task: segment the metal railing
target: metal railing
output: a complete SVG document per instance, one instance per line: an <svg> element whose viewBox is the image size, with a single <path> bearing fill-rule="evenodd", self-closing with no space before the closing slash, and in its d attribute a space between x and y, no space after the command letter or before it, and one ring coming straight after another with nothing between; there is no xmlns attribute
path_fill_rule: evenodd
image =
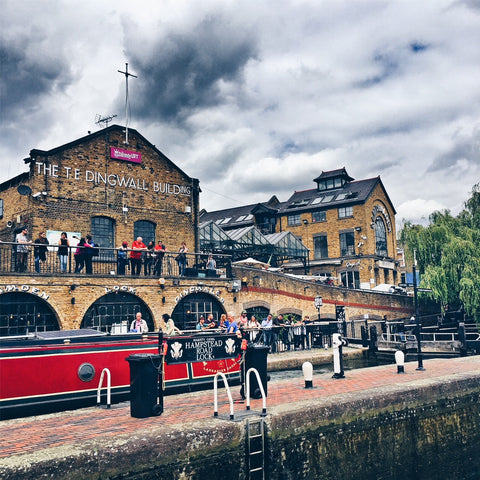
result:
<svg viewBox="0 0 480 480"><path fill-rule="evenodd" d="M244 334L247 339L252 342L269 346L271 353L279 353L287 351L304 350L308 350L314 348L329 348L332 346L331 341L331 335L333 332L329 325L312 323L301 325L291 325L275 326L270 329L258 328L247 328L243 329Z"/></svg>
<svg viewBox="0 0 480 480"><path fill-rule="evenodd" d="M45 244L20 244L12 242L0 242L0 274L54 275L64 273L86 275L109 275L153 277L178 276L208 278L232 278L231 256L216 254L212 255L216 263L216 269L206 269L209 254L199 253L188 253L180 259L177 252L171 252L159 253L155 251L143 251L139 254L139 258L132 258L132 250L121 251L117 248L97 247L93 249L85 248L79 252L76 246L67 247L68 255L62 260L58 254L58 246L49 244L47 252L43 255L38 254L38 247L45 247Z"/></svg>

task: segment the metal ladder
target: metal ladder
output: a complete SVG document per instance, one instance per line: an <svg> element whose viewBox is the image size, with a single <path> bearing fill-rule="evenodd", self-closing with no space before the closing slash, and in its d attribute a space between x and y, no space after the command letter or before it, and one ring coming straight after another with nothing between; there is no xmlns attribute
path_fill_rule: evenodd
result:
<svg viewBox="0 0 480 480"><path fill-rule="evenodd" d="M249 480L265 480L265 426L263 418L255 418L253 419L247 419L246 429L247 437L247 471Z"/></svg>

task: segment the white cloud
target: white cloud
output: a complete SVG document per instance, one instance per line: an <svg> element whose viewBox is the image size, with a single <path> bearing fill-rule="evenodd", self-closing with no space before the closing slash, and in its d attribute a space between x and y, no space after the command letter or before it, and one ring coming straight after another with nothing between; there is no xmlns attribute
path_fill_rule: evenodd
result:
<svg viewBox="0 0 480 480"><path fill-rule="evenodd" d="M94 116L116 114L115 123L124 123L125 78L116 71L124 69L126 61L137 78L130 79L131 127L138 130L186 172L200 179L202 208L213 209L263 201L275 194L284 201L295 191L314 187L312 180L324 170L344 167L356 179L380 176L398 212L397 219L423 219L435 210L446 208L457 214L480 175L480 9L474 1L430 0L419 2L364 0L323 0L249 1L217 0L85 1L74 6L66 0L46 2L5 0L0 21L0 55L3 67L0 82L3 134L0 143L0 183L25 169L22 160L32 148L51 149L95 130Z"/></svg>

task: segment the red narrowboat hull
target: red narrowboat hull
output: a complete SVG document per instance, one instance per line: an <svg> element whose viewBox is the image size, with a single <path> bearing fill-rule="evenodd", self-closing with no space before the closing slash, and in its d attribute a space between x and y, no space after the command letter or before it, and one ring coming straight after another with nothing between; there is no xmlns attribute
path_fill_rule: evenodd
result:
<svg viewBox="0 0 480 480"><path fill-rule="evenodd" d="M102 371L108 369L111 376L111 399L112 403L128 400L130 391L130 373L129 362L125 359L133 354L144 353L158 355L158 336L150 336L125 335L79 339L73 343L56 342L4 341L0 343L0 418L4 419L65 410L95 405L97 401L97 392ZM212 386L214 374L220 371L226 374L230 381L238 382L240 377L240 357L235 359L213 360L202 362L169 364L163 363L165 393ZM102 399L105 404L106 395L107 375L103 374Z"/></svg>

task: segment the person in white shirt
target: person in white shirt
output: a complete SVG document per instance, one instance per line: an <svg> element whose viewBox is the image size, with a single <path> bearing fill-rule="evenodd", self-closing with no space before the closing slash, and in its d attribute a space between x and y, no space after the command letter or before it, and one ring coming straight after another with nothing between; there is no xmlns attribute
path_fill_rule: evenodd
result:
<svg viewBox="0 0 480 480"><path fill-rule="evenodd" d="M130 332L144 333L148 332L148 326L146 322L142 317L141 313L137 311L136 318L133 322L132 322L130 330Z"/></svg>

